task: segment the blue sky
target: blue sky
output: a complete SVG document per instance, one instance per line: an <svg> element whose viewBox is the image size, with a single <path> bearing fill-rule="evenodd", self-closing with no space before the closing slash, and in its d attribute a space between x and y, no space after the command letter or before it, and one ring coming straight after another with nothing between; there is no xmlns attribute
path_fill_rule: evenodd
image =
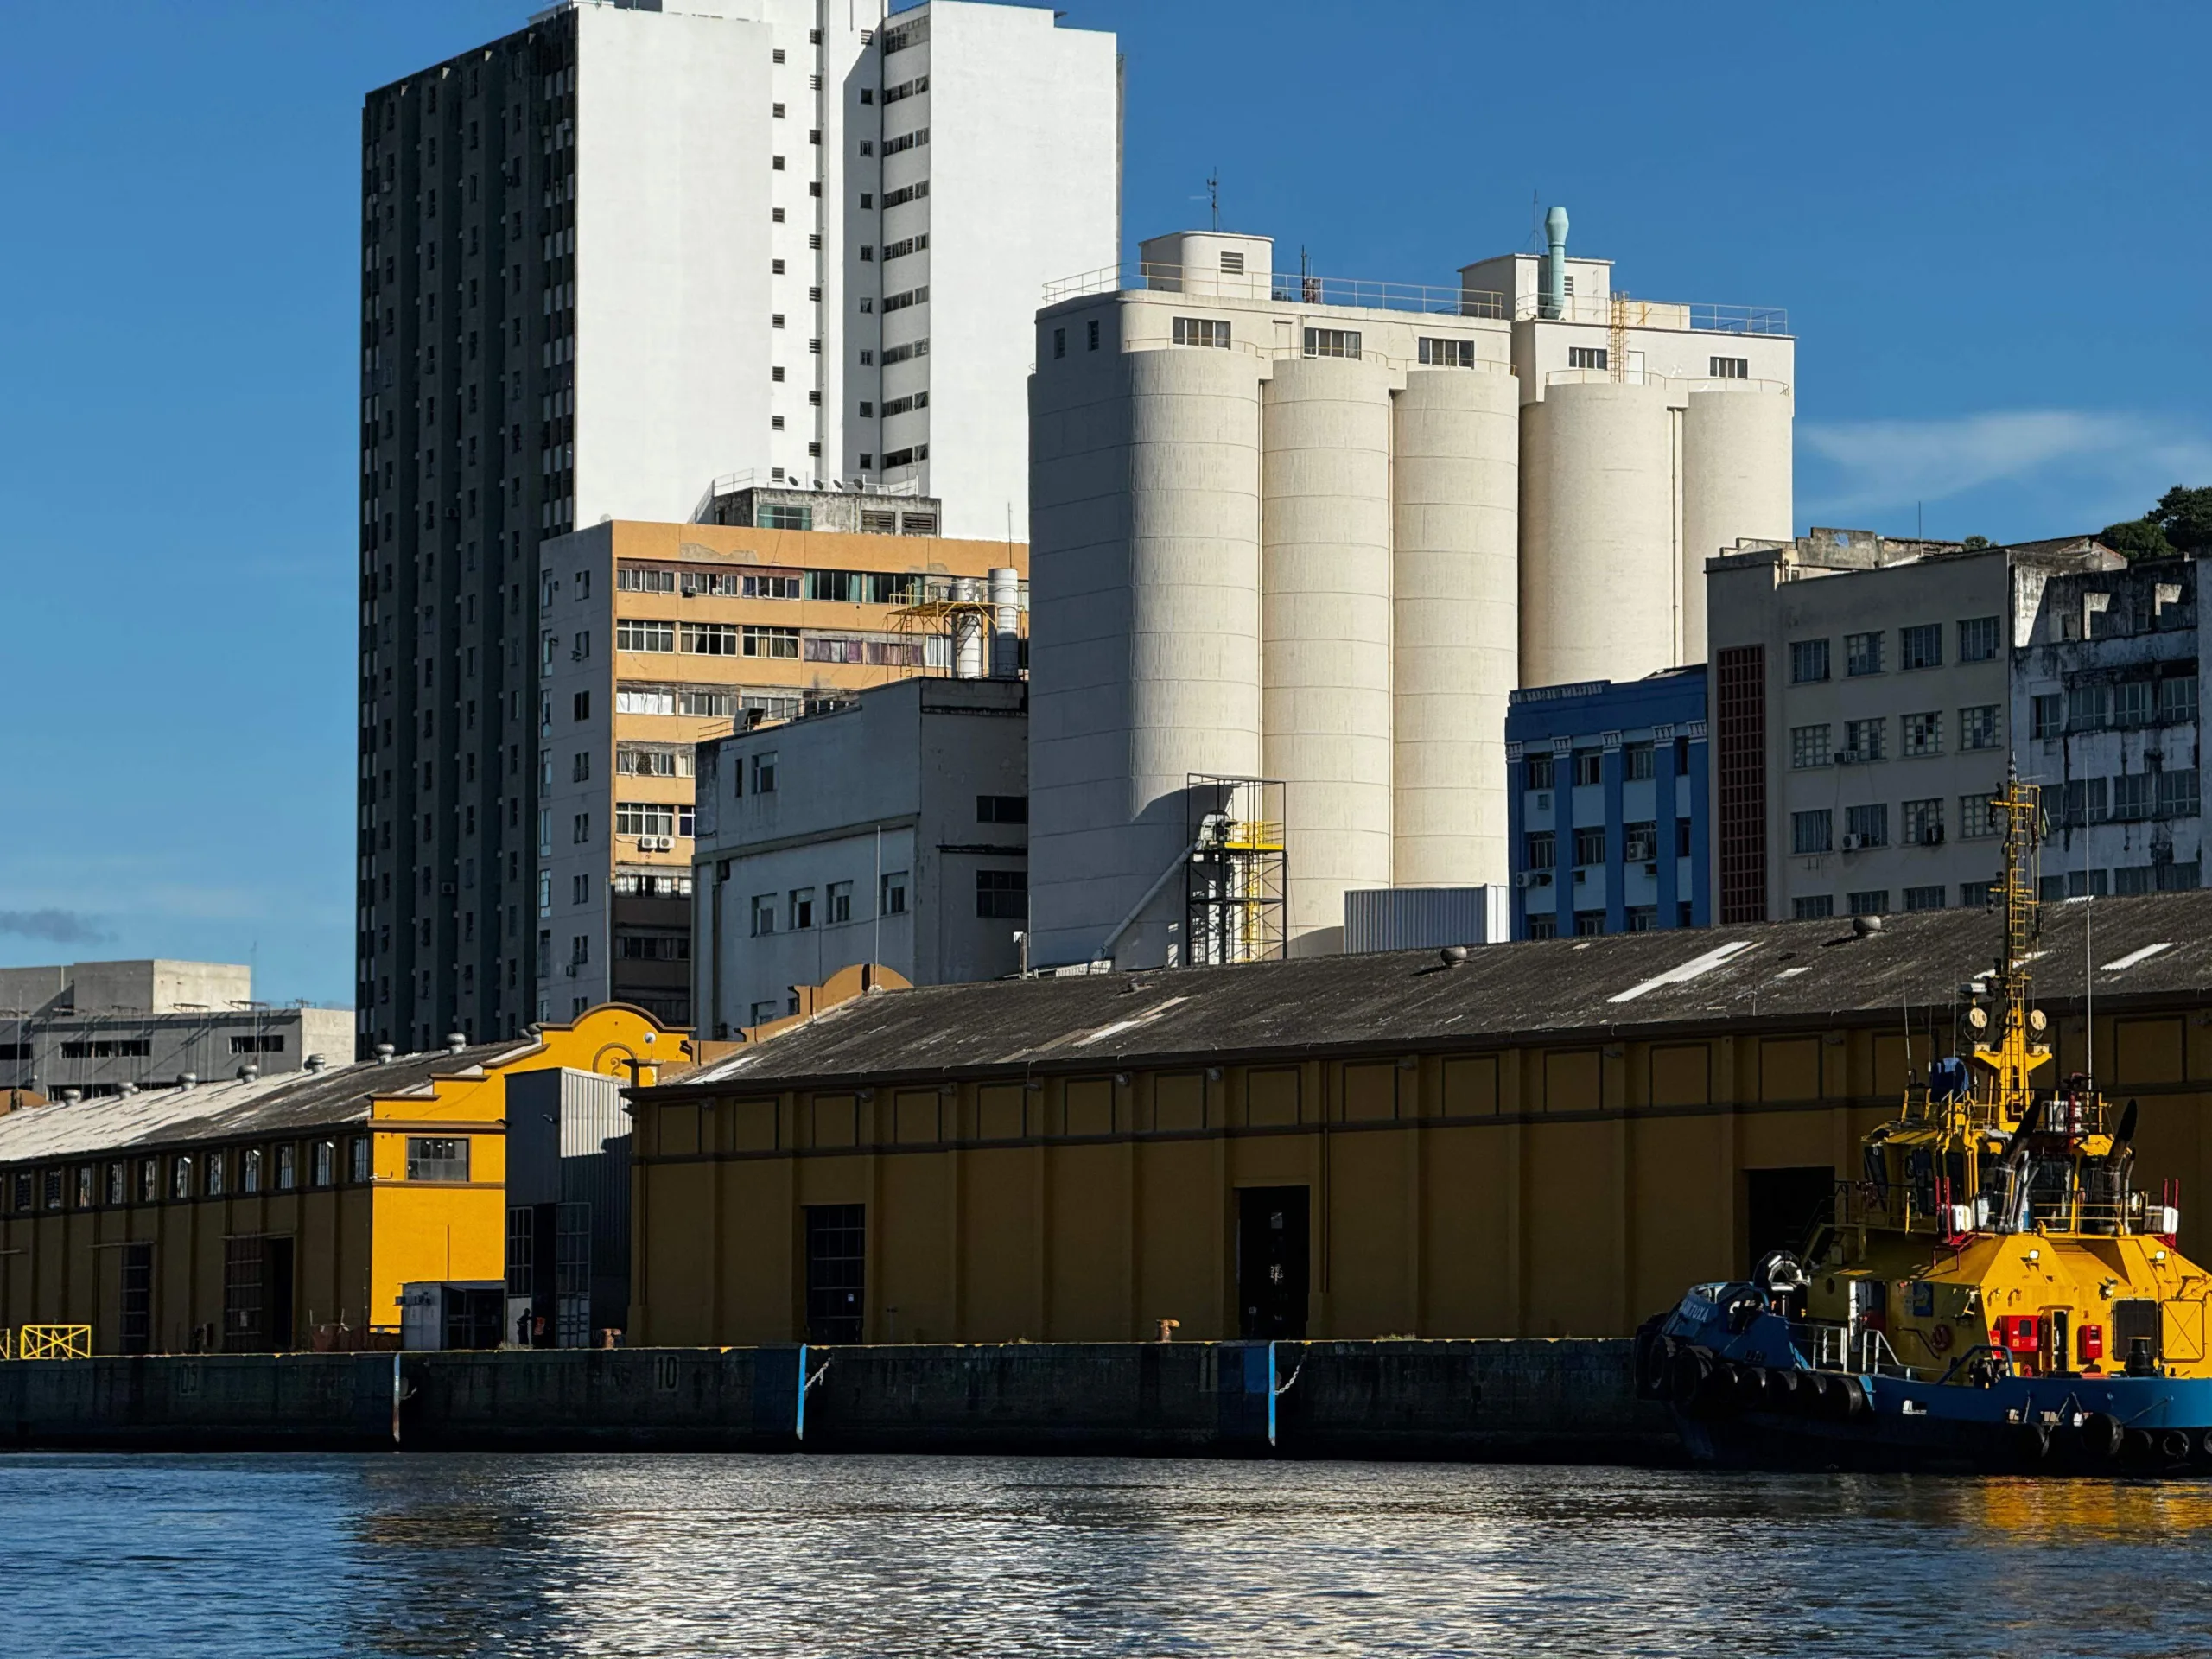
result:
<svg viewBox="0 0 2212 1659"><path fill-rule="evenodd" d="M1620 285L1649 298L1783 305L1799 337L1797 506L1801 521L2020 538L2091 528L2139 512L2170 483L2212 483L2206 280L2212 137L2194 79L2212 38L2205 8L2145 4L2098 11L2031 3L1761 8L1066 0L1071 25L1115 29L1128 60L1125 232L1135 238L1202 219L1206 174L1219 169L1225 222L1306 250L1320 272L1440 284L1469 259L1529 245L1533 199L1569 206L1576 251L1614 257ZM358 107L362 92L524 22L521 0L211 0L66 4L0 0L0 601L10 716L0 722L0 963L146 954L255 962L264 998L350 999L354 336Z"/></svg>

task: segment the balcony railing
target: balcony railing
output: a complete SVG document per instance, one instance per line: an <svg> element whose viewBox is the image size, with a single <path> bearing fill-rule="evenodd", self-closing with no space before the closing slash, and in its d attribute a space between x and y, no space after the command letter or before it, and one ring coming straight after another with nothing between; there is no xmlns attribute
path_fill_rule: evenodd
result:
<svg viewBox="0 0 2212 1659"><path fill-rule="evenodd" d="M1249 300L1274 304L1295 304L1501 319L1507 315L1506 296L1495 292L1452 287L1432 287L1294 272L1238 272L1149 262L1130 266L1109 267L1046 283L1043 301L1046 306L1084 296L1128 291L1167 292L1201 297Z"/></svg>

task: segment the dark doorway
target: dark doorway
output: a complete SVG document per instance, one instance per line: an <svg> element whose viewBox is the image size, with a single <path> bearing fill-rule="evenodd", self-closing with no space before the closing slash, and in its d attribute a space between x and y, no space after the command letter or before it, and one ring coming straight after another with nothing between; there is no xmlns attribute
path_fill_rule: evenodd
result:
<svg viewBox="0 0 2212 1659"><path fill-rule="evenodd" d="M858 1205L805 1206L806 1317L807 1341L821 1344L856 1344L864 1340L865 1206Z"/></svg>
<svg viewBox="0 0 2212 1659"><path fill-rule="evenodd" d="M126 1354L144 1354L150 1351L152 1328L152 1243L149 1242L125 1243L120 1252L120 1350Z"/></svg>
<svg viewBox="0 0 2212 1659"><path fill-rule="evenodd" d="M250 1352L264 1351L264 1241L259 1236L230 1237L225 1241L225 1288L224 1315L220 1348L225 1352Z"/></svg>
<svg viewBox="0 0 2212 1659"><path fill-rule="evenodd" d="M1309 1188L1287 1186L1238 1189L1237 1269L1240 1335L1251 1340L1302 1339L1306 1332L1309 1281Z"/></svg>
<svg viewBox="0 0 2212 1659"><path fill-rule="evenodd" d="M294 1297L295 1259L294 1240L288 1236L264 1239L264 1319L267 1346L273 1351L288 1351L295 1346Z"/></svg>
<svg viewBox="0 0 2212 1659"><path fill-rule="evenodd" d="M1777 1249L1802 1253L1815 1228L1831 1217L1835 1180L1834 1166L1804 1166L1745 1171L1746 1271L1767 1254Z"/></svg>

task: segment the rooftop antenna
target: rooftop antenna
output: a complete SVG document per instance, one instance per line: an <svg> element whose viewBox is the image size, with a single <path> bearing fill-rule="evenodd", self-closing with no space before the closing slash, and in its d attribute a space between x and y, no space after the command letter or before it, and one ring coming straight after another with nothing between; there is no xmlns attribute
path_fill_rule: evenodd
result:
<svg viewBox="0 0 2212 1659"><path fill-rule="evenodd" d="M1545 246L1543 230L1543 215L1540 190L1532 189L1531 200L1531 226L1529 239L1529 245L1532 251L1541 251Z"/></svg>
<svg viewBox="0 0 2212 1659"><path fill-rule="evenodd" d="M1217 166L1210 170L1206 182L1212 230L1217 232L1221 231L1218 194L1219 179Z"/></svg>

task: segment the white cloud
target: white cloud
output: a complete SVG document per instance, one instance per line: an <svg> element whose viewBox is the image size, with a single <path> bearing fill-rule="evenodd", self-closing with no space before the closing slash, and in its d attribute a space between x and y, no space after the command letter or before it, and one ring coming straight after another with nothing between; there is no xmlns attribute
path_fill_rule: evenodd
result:
<svg viewBox="0 0 2212 1659"><path fill-rule="evenodd" d="M1816 517L1911 508L2000 484L2053 488L2080 504L2082 522L2050 530L2087 528L2140 512L2171 483L2212 480L2212 440L2201 431L2133 414L2047 410L1981 413L1946 418L1811 423L1801 428L1802 447L1826 467L1805 507Z"/></svg>

